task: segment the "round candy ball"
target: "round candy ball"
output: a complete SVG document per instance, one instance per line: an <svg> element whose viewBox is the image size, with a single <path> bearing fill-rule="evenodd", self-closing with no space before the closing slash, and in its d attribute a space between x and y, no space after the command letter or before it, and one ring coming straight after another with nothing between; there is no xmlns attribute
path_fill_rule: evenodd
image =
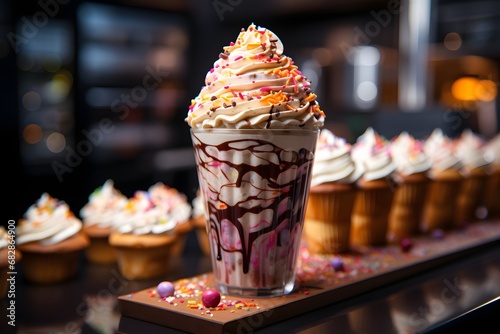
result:
<svg viewBox="0 0 500 334"><path fill-rule="evenodd" d="M201 299L204 306L210 308L217 307L219 304L221 299L221 295L220 294L217 290L213 289L206 289L202 294Z"/></svg>
<svg viewBox="0 0 500 334"><path fill-rule="evenodd" d="M403 252L407 252L413 247L411 239L407 237L405 237L401 239L400 243L400 247Z"/></svg>
<svg viewBox="0 0 500 334"><path fill-rule="evenodd" d="M330 264L332 268L336 271L344 271L345 269L344 264L341 258L336 256L332 259Z"/></svg>
<svg viewBox="0 0 500 334"><path fill-rule="evenodd" d="M162 281L164 282L159 283L157 287L157 291L160 297L164 298L166 297L173 296L173 295L175 291L174 285L170 282L166 281Z"/></svg>

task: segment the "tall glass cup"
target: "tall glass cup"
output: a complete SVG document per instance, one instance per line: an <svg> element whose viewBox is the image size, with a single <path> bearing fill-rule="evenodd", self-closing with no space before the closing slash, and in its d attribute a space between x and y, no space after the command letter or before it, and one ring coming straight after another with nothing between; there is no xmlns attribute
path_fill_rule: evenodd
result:
<svg viewBox="0 0 500 334"><path fill-rule="evenodd" d="M295 268L299 250L316 143L319 130L308 130L198 129L191 129L191 133L196 161L201 194L204 200L206 224L210 246L214 278L220 291L225 294L249 296L277 296L290 293L294 289L295 277Z"/></svg>

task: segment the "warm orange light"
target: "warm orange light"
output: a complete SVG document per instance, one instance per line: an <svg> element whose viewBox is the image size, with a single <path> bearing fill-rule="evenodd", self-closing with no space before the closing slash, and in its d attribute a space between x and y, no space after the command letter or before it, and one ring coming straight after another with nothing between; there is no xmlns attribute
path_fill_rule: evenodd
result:
<svg viewBox="0 0 500 334"><path fill-rule="evenodd" d="M475 78L471 77L463 77L456 80L452 85L451 90L453 97L459 100L468 101L474 101L478 99L475 94L476 88L479 82L479 80Z"/></svg>
<svg viewBox="0 0 500 334"><path fill-rule="evenodd" d="M23 137L26 142L30 144L34 144L38 142L42 139L43 132L40 126L39 126L35 124L28 124L23 130Z"/></svg>
<svg viewBox="0 0 500 334"><path fill-rule="evenodd" d="M470 77L463 77L458 79L452 84L451 91L452 94L455 99L463 101L482 101L487 102L491 101L495 99L497 95L497 85L493 81L489 80L480 80L476 78Z"/></svg>
<svg viewBox="0 0 500 334"><path fill-rule="evenodd" d="M489 80L480 80L475 88L475 94L479 100L486 102L489 102L495 99L497 95L497 86L493 81Z"/></svg>

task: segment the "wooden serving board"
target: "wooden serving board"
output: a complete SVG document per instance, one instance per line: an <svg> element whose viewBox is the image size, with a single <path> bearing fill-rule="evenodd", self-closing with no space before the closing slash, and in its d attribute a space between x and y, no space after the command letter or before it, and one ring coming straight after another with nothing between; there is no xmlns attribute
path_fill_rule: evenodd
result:
<svg viewBox="0 0 500 334"><path fill-rule="evenodd" d="M335 271L331 264L332 256L309 254L304 246L300 254L297 272L298 288L289 295L269 298L250 298L224 295L218 308L208 309L201 304L201 294L204 289L215 286L211 273L175 281L177 296L166 299L159 297L155 290L156 286L118 297L122 315L128 317L192 333L223 333L248 332L354 296L413 275L496 243L500 243L500 221L482 221L476 222L458 230L447 231L442 238L427 236L417 236L412 238L412 248L408 251L404 251L397 245L390 245L383 247L373 247L359 248L340 256L344 265L344 271Z"/></svg>

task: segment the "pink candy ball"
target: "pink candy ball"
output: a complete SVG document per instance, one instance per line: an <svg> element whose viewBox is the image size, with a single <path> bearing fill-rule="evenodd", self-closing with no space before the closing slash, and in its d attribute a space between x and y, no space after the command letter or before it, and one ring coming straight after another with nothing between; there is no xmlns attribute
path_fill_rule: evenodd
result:
<svg viewBox="0 0 500 334"><path fill-rule="evenodd" d="M220 294L217 290L213 289L208 289L203 292L203 293L201 297L202 302L205 307L212 308L217 307L219 304L221 299L221 295Z"/></svg>

